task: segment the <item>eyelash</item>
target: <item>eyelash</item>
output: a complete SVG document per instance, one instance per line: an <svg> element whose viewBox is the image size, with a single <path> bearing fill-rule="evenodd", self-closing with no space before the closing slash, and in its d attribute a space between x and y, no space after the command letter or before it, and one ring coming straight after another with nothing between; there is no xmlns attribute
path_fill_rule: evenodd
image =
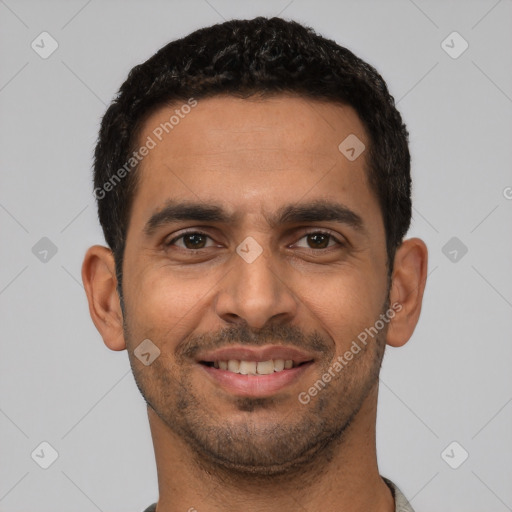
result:
<svg viewBox="0 0 512 512"><path fill-rule="evenodd" d="M331 239L335 241L339 247L344 247L346 244L341 241L335 236L331 232L322 230L314 230L303 233L299 240L308 236L309 235L317 234L327 236ZM183 232L180 235L175 237L168 242L164 242L164 246L168 247L172 246L175 242L183 238L188 235L200 235L207 238L212 239L212 237L206 233L196 230L191 231ZM189 252L196 252L203 251L209 248L192 249L184 248L179 247L179 249ZM318 249L306 248L313 252L332 250L334 246L323 248Z"/></svg>

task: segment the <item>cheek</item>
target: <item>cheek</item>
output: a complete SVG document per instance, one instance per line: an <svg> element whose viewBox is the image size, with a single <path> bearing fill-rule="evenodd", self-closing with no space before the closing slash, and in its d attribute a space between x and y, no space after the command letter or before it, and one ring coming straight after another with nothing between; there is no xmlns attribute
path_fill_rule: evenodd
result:
<svg viewBox="0 0 512 512"><path fill-rule="evenodd" d="M312 287L310 282L303 290L301 298L305 306L313 316L313 321L324 329L334 341L337 347L337 351L344 351L358 335L368 327L373 326L381 313L386 297L386 286L383 278L368 266L363 268L352 267L342 271L338 274L324 280L323 285Z"/></svg>
<svg viewBox="0 0 512 512"><path fill-rule="evenodd" d="M131 328L148 337L153 336L163 342L174 339L178 340L190 332L190 326L196 326L200 323L197 318L201 313L201 306L207 298L214 282L203 274L196 274L194 278L180 276L176 270L163 266L150 269L139 273L132 281L132 286L127 287L127 314Z"/></svg>

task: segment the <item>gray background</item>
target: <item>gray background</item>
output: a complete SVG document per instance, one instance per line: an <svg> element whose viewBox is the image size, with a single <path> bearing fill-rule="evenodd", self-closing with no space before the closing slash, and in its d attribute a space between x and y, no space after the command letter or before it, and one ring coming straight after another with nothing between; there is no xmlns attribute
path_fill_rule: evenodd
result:
<svg viewBox="0 0 512 512"><path fill-rule="evenodd" d="M79 269L87 246L104 241L96 219L91 180L91 157L101 116L131 67L151 56L160 46L197 28L235 17L277 14L306 23L374 64L385 77L410 130L414 186L414 218L409 235L424 238L430 250L429 276L421 319L411 342L401 349L388 349L382 371L378 426L378 450L381 473L397 482L417 511L503 512L512 509L512 365L512 285L512 199L512 60L512 0L449 1L410 0L345 2L293 0L238 2L232 0L154 1L46 1L0 0L0 158L1 164L0 217L2 244L0 267L1 354L0 367L0 511L74 512L117 511L138 512L157 499L157 485L153 451L145 406L132 377L126 352L109 352L90 320ZM60 46L48 59L42 59L30 46L43 30L49 32ZM469 43L469 48L455 60L441 43L455 30ZM46 440L60 455L47 470L38 466L51 452L37 447ZM45 252L44 236L52 241L58 253ZM461 39L447 40L452 52L461 49ZM456 470L449 466L461 463L465 449L470 455Z"/></svg>

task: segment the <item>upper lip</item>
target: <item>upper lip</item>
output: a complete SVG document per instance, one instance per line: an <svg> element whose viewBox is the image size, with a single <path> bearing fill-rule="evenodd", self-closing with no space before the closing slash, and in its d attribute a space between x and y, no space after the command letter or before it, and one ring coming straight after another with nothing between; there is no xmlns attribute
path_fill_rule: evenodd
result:
<svg viewBox="0 0 512 512"><path fill-rule="evenodd" d="M204 352L200 353L196 358L198 362L212 362L219 361L238 360L260 362L279 359L286 360L291 360L295 363L301 363L314 360L312 355L293 347L273 345L268 345L262 347L240 346L232 346Z"/></svg>

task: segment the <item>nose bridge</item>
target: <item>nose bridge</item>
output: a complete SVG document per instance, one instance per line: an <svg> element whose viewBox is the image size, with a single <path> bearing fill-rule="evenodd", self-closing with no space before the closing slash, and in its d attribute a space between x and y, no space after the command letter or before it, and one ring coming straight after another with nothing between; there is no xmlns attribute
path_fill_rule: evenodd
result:
<svg viewBox="0 0 512 512"><path fill-rule="evenodd" d="M280 316L283 320L291 318L295 313L297 305L293 293L285 281L283 276L275 269L273 263L274 259L268 247L263 247L254 240L249 237L237 247L237 254L233 254L232 268L227 277L224 286L220 292L216 302L217 314L227 322L244 321L250 326L256 328L261 328L274 317Z"/></svg>

